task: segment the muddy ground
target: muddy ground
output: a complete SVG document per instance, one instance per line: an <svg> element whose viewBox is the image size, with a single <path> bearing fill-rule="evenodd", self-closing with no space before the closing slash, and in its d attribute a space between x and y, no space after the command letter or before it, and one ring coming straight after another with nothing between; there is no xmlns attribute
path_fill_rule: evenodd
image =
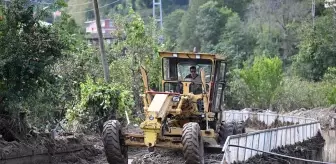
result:
<svg viewBox="0 0 336 164"><path fill-rule="evenodd" d="M148 152L147 148L129 148L128 152L130 160L129 159L129 164L183 164L184 160L183 155L181 150L174 149L170 149L156 148L154 152ZM223 155L219 150L219 152L215 152L212 150L208 150L205 154L205 160L206 164L218 164L221 162ZM96 164L108 164L104 153L101 153L98 157L94 162ZM103 147L102 143L98 143L99 145L99 149L103 152Z"/></svg>
<svg viewBox="0 0 336 164"><path fill-rule="evenodd" d="M95 142L100 142L97 137L93 136L85 136L81 135L77 136L72 135L68 136L62 136L58 137L54 140L47 136L40 136L35 139L23 141L19 142L15 141L8 142L0 138L0 164L4 163L9 164L17 164L40 163L50 163L54 164L77 163L79 162L84 163L94 163L95 157L102 153L100 150L96 148Z"/></svg>

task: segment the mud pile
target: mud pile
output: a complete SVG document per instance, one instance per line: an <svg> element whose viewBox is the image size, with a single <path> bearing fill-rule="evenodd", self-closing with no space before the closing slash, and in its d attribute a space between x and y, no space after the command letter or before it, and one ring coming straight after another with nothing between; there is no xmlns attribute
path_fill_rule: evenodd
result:
<svg viewBox="0 0 336 164"><path fill-rule="evenodd" d="M322 150L325 143L325 141L320 133L318 133L318 135L306 141L296 143L295 145L292 145L281 147L271 150L271 152L280 154L294 157L307 159L321 161L322 159ZM255 164L256 163L261 164L272 163L277 164L300 163L303 161L281 157L264 153L261 155L257 155L249 159L245 162L234 162L234 164L240 164L244 163L249 164Z"/></svg>
<svg viewBox="0 0 336 164"><path fill-rule="evenodd" d="M53 140L47 137L40 137L34 140L29 141L21 142L14 141L10 142L4 140L0 140L0 161L9 164L13 163L17 164L26 163L76 163L80 162L84 160L89 162L94 160L95 156L96 156L102 153L92 145L90 139L82 136L61 136Z"/></svg>
<svg viewBox="0 0 336 164"><path fill-rule="evenodd" d="M245 126L245 127L250 128L261 130L267 129L280 127L293 125L298 124L299 124L298 122L296 123L291 122L287 121L288 122L283 122L278 119L274 119L276 120L270 125L268 125L264 122L257 119L249 118L244 122Z"/></svg>

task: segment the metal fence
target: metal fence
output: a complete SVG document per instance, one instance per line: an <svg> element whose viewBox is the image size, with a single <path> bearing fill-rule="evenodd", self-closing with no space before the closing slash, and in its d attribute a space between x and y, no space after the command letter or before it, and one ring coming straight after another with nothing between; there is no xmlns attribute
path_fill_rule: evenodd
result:
<svg viewBox="0 0 336 164"><path fill-rule="evenodd" d="M271 125L273 123L277 120L283 122L287 122L294 123L294 125L280 127L242 134L229 136L226 141L223 148L224 155L223 158L222 163L231 163L235 161L245 161L257 154L262 154L261 152L253 151L249 149L238 147L228 146L231 145L236 145L250 148L269 152L274 149L280 146L291 145L297 142L305 140L315 136L320 130L321 132L320 123L316 120L307 118L292 116L288 116L280 115L273 113L266 112L262 113L257 113L245 111L225 111L223 114L223 119L227 121L245 121L250 118L252 120L257 120L263 122L267 125Z"/></svg>

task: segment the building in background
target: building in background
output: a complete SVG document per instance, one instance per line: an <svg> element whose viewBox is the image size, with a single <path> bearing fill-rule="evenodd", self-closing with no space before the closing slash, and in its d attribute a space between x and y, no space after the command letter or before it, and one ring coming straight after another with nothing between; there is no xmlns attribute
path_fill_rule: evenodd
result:
<svg viewBox="0 0 336 164"><path fill-rule="evenodd" d="M95 20L91 20L93 21L89 21L85 22L86 30L86 38L88 42L88 44L93 45L98 45L98 34L96 22ZM113 23L111 19L102 19L101 22L102 31L103 37L106 43L111 43L112 39L113 39L111 33L111 32L115 31L115 26L114 28Z"/></svg>

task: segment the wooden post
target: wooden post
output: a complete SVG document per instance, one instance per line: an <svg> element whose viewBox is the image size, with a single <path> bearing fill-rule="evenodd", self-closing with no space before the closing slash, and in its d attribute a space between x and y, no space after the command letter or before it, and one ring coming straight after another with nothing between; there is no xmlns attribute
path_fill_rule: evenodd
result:
<svg viewBox="0 0 336 164"><path fill-rule="evenodd" d="M107 82L107 84L110 80L109 68L106 59L104 46L104 42L102 34L101 24L99 11L98 4L97 0L93 0L94 6L95 16L97 28L97 30L99 38L99 42L101 55L102 65L103 66L105 82Z"/></svg>

